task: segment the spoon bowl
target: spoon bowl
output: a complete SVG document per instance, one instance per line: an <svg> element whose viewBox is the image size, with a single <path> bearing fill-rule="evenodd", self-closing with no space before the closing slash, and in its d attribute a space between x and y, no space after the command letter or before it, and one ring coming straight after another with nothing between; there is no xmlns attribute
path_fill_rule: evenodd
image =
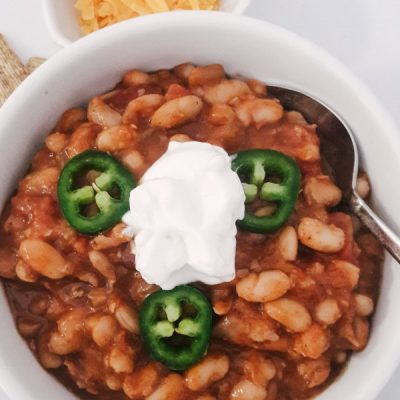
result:
<svg viewBox="0 0 400 400"><path fill-rule="evenodd" d="M356 141L352 133L351 129L341 117L328 106L310 96L291 89L275 86L268 86L269 93L280 101L285 109L300 112L308 122L317 125L317 130L320 140L322 158L325 164L328 174L332 176L336 184L343 192L343 205L348 207L376 237L389 253L400 263L400 239L372 210L356 191L356 187L359 169L359 159Z"/></svg>

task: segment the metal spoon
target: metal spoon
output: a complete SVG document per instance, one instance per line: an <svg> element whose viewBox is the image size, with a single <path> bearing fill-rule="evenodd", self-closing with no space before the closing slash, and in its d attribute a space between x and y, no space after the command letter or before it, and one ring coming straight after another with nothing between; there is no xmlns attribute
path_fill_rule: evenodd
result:
<svg viewBox="0 0 400 400"><path fill-rule="evenodd" d="M336 183L343 192L343 201L349 208L375 236L391 255L400 263L400 238L378 217L358 194L355 189L358 175L359 159L356 142L350 129L342 119L332 110L327 106L309 96L293 90L268 85L269 94L280 100L285 109L300 112L310 124L315 122L320 139L322 156L334 178Z"/></svg>

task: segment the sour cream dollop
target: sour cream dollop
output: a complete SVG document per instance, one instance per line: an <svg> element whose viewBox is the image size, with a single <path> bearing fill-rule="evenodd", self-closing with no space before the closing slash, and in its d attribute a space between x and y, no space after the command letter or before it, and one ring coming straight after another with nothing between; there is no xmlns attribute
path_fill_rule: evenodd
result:
<svg viewBox="0 0 400 400"><path fill-rule="evenodd" d="M231 158L222 148L207 143L195 142L170 142L168 149L164 155L150 167L142 178L140 184L130 192L130 209L122 219L127 226L125 232L133 237L132 249L135 254L136 267L146 282L159 285L163 289L171 289L178 285L198 281L208 284L217 284L233 280L235 273L236 221L243 218L245 197L238 175L231 170Z"/></svg>

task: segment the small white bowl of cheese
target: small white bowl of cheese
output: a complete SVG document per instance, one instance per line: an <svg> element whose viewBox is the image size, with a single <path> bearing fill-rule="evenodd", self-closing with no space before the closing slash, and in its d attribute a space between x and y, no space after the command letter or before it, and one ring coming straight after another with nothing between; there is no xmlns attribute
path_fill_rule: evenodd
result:
<svg viewBox="0 0 400 400"><path fill-rule="evenodd" d="M136 0L80 0L80 4L97 5L102 8L102 13L120 3L124 6L124 4L129 4L136 15L158 12L165 12L167 7L171 11L175 11L171 5L176 3L179 7L192 5L194 11L203 6L213 7L217 7L216 11L230 13L238 15L243 14L250 4L251 0L143 0L140 1ZM79 22L80 14L76 7L77 0L42 0L42 6L47 27L51 35L55 42L64 47L84 36L83 29ZM86 15L92 12L87 10ZM144 2L146 9L142 8ZM125 19L129 17L126 14Z"/></svg>

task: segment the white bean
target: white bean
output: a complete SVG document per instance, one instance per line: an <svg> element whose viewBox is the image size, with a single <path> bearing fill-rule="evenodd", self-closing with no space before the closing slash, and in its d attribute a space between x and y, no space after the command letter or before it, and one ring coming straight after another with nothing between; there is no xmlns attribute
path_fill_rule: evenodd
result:
<svg viewBox="0 0 400 400"><path fill-rule="evenodd" d="M151 395L146 398L146 400L163 400L180 399L184 399L185 385L183 379L180 375L176 374L170 374L163 380L159 386Z"/></svg>
<svg viewBox="0 0 400 400"><path fill-rule="evenodd" d="M70 133L76 129L86 118L86 111L82 108L72 108L65 111L59 119L56 126L56 131L66 133Z"/></svg>
<svg viewBox="0 0 400 400"><path fill-rule="evenodd" d="M270 270L259 273L261 274L252 273L238 281L236 285L236 290L239 297L251 302L266 302L275 300L282 296L290 289L291 283L289 278L286 274L279 270Z"/></svg>
<svg viewBox="0 0 400 400"><path fill-rule="evenodd" d="M314 162L320 160L320 149L318 144L312 143L308 143L303 146L299 148L295 149L294 156L300 160L310 162Z"/></svg>
<svg viewBox="0 0 400 400"><path fill-rule="evenodd" d="M35 271L51 279L60 279L73 273L73 266L66 260L64 258L61 253L49 244L41 240L35 239L28 239L21 242L19 250L19 254L24 261Z"/></svg>
<svg viewBox="0 0 400 400"><path fill-rule="evenodd" d="M273 379L277 375L277 370L274 364L271 360L265 358L263 354L256 351L250 353L249 357L243 362L243 368L246 376L255 384L261 387L267 387L269 381Z"/></svg>
<svg viewBox="0 0 400 400"><path fill-rule="evenodd" d="M94 341L99 347L103 347L109 344L113 339L118 330L116 320L112 317L107 315L99 318L94 324L92 331L92 337Z"/></svg>
<svg viewBox="0 0 400 400"><path fill-rule="evenodd" d="M101 131L102 127L94 123L82 123L72 134L70 140L65 150L65 151L69 158L71 158L82 152L91 148L95 146L95 142L97 134Z"/></svg>
<svg viewBox="0 0 400 400"><path fill-rule="evenodd" d="M310 178L305 184L304 189L304 194L308 204L316 204L326 206L333 206L337 205L340 201L342 196L342 192L331 180L328 176L322 175Z"/></svg>
<svg viewBox="0 0 400 400"><path fill-rule="evenodd" d="M120 376L114 373L108 373L105 378L105 382L108 388L114 391L118 391L121 390L123 384L122 379Z"/></svg>
<svg viewBox="0 0 400 400"><path fill-rule="evenodd" d="M263 207L257 209L254 213L256 216L260 217L269 216L276 212L277 207L276 206L275 204L270 204Z"/></svg>
<svg viewBox="0 0 400 400"><path fill-rule="evenodd" d="M341 311L336 300L332 298L329 298L325 300L316 305L315 312L315 318L320 322L326 325L331 325L335 323L341 316Z"/></svg>
<svg viewBox="0 0 400 400"><path fill-rule="evenodd" d="M339 251L344 247L345 241L345 235L342 229L339 228L332 224L330 225L324 223L316 219L306 217L301 219L298 229L298 237L302 244L313 249L314 250L325 253L334 253Z"/></svg>
<svg viewBox="0 0 400 400"><path fill-rule="evenodd" d="M47 295L38 295L40 296L35 296L29 304L29 312L39 316L44 314L48 308L49 307L50 299Z"/></svg>
<svg viewBox="0 0 400 400"><path fill-rule="evenodd" d="M62 364L62 358L58 355L51 352L48 347L49 335L47 332L39 337L37 346L38 356L40 362L44 368L49 369L54 369L59 368Z"/></svg>
<svg viewBox="0 0 400 400"><path fill-rule="evenodd" d="M30 173L21 181L20 186L20 190L33 195L42 195L47 194L55 196L56 192L56 189L60 173L59 169L54 167L49 167L47 168L41 169Z"/></svg>
<svg viewBox="0 0 400 400"><path fill-rule="evenodd" d="M121 349L117 347L114 347L109 354L107 360L107 364L117 373L132 373L134 366L134 360L132 352L127 349Z"/></svg>
<svg viewBox="0 0 400 400"><path fill-rule="evenodd" d="M302 304L297 301L290 299L286 298L282 298L272 302L264 304L264 309L267 314L273 319L277 321L283 325L289 330L295 332L303 332L308 329L311 325L312 321L311 317L307 309Z"/></svg>
<svg viewBox="0 0 400 400"><path fill-rule="evenodd" d="M122 117L122 122L125 124L137 124L139 116L144 117L148 117L158 108L165 102L164 96L157 94L148 94L139 97L129 102Z"/></svg>
<svg viewBox="0 0 400 400"><path fill-rule="evenodd" d="M233 294L229 288L222 288L214 287L211 292L211 296L213 311L218 315L226 315L232 307L233 298Z"/></svg>
<svg viewBox="0 0 400 400"><path fill-rule="evenodd" d="M151 120L151 125L154 127L165 128L169 129L186 123L194 119L202 111L203 103L199 97L193 95L189 95L173 99L165 103L159 108L154 113Z"/></svg>
<svg viewBox="0 0 400 400"><path fill-rule="evenodd" d="M236 115L231 106L224 104L214 104L210 109L208 114L207 121L211 124L215 126L225 126L234 123L235 120L237 120Z"/></svg>
<svg viewBox="0 0 400 400"><path fill-rule="evenodd" d="M296 231L294 227L290 226L284 228L280 234L278 238L278 247L279 251L283 258L287 261L295 261L297 257L298 249L298 240Z"/></svg>
<svg viewBox="0 0 400 400"><path fill-rule="evenodd" d="M213 383L221 379L225 376L229 369L229 359L226 355L220 354L212 354L207 356L188 370L186 371L185 376L185 381L187 386L190 390L197 391L204 390L208 387Z"/></svg>
<svg viewBox="0 0 400 400"><path fill-rule="evenodd" d="M297 365L297 370L299 374L305 382L308 388L312 388L318 386L324 382L329 377L330 371L330 363L325 358L321 358L316 360L307 360Z"/></svg>
<svg viewBox="0 0 400 400"><path fill-rule="evenodd" d="M176 76L183 80L188 80L190 74L195 67L193 64L189 63L184 63L174 67L174 72Z"/></svg>
<svg viewBox="0 0 400 400"><path fill-rule="evenodd" d="M196 67L192 69L188 78L189 86L199 86L214 85L220 82L224 79L225 74L224 69L221 64L213 64L200 67Z"/></svg>
<svg viewBox="0 0 400 400"><path fill-rule="evenodd" d="M368 342L370 327L368 320L365 319L357 316L354 319L353 324L356 341L353 342L358 351L364 349Z"/></svg>
<svg viewBox="0 0 400 400"><path fill-rule="evenodd" d="M116 274L113 266L107 256L103 253L99 251L95 250L91 250L88 254L90 260L93 267L98 271L112 283L115 283L116 279Z"/></svg>
<svg viewBox="0 0 400 400"><path fill-rule="evenodd" d="M20 334L26 338L29 338L35 336L39 331L42 327L42 323L37 321L35 321L28 319L22 318L18 318L17 321L17 327Z"/></svg>
<svg viewBox="0 0 400 400"><path fill-rule="evenodd" d="M248 380L242 380L234 386L230 394L229 399L234 400L265 400L267 397L267 390L264 388L258 386Z"/></svg>
<svg viewBox="0 0 400 400"><path fill-rule="evenodd" d="M96 145L99 150L109 152L113 152L122 150L132 146L137 143L137 131L130 125L118 125L107 129L103 131L97 136Z"/></svg>
<svg viewBox="0 0 400 400"><path fill-rule="evenodd" d="M335 355L335 361L338 363L342 364L347 361L347 353L345 351L341 351Z"/></svg>
<svg viewBox="0 0 400 400"><path fill-rule="evenodd" d="M16 265L15 270L17 277L21 280L25 282L36 282L39 278L40 275L35 271L26 263L22 260L19 260Z"/></svg>
<svg viewBox="0 0 400 400"><path fill-rule="evenodd" d="M49 349L56 354L63 355L69 354L76 351L81 347L83 338L83 333L85 314L81 309L76 309L63 314L57 321L57 326L58 330L52 333L51 333L49 341Z"/></svg>
<svg viewBox="0 0 400 400"><path fill-rule="evenodd" d="M285 115L286 115L286 117L287 121L293 124L303 126L307 126L308 124L304 117L300 112L294 111L287 111Z"/></svg>
<svg viewBox="0 0 400 400"><path fill-rule="evenodd" d="M84 271L78 271L75 275L80 281L88 283L94 287L98 287L99 285L99 279L97 275L95 273L83 270Z"/></svg>
<svg viewBox="0 0 400 400"><path fill-rule="evenodd" d="M137 175L141 174L143 171L145 167L145 161L143 156L139 151L131 149L129 149L124 151L120 154L121 160L126 167L133 173Z"/></svg>
<svg viewBox="0 0 400 400"><path fill-rule="evenodd" d="M130 307L126 305L119 305L115 310L115 317L119 323L122 327L130 332L135 334L139 334L139 327L138 316L135 310Z"/></svg>
<svg viewBox="0 0 400 400"><path fill-rule="evenodd" d="M314 359L318 359L329 347L330 343L329 336L328 332L317 324L312 324L306 331L295 337L293 346L295 351L300 354L304 357Z"/></svg>
<svg viewBox="0 0 400 400"><path fill-rule="evenodd" d="M246 83L240 80L229 79L231 80L225 80L218 84L213 86L206 87L204 90L204 98L208 103L213 104L228 104L232 101L243 96L248 95L251 93L250 89Z"/></svg>
<svg viewBox="0 0 400 400"><path fill-rule="evenodd" d="M257 96L264 97L267 95L267 88L265 84L264 83L254 79L250 79L252 80L247 80L246 82L250 88Z"/></svg>
<svg viewBox="0 0 400 400"><path fill-rule="evenodd" d="M130 237L124 234L125 225L121 223L116 225L112 230L106 234L100 234L94 237L91 242L91 246L96 250L102 250L110 248L116 247L124 243L127 243L131 241Z"/></svg>
<svg viewBox="0 0 400 400"><path fill-rule="evenodd" d="M47 137L45 141L46 146L49 150L51 152L56 153L60 153L66 146L69 140L68 135L59 132L55 132Z"/></svg>
<svg viewBox="0 0 400 400"><path fill-rule="evenodd" d="M95 97L89 102L87 116L88 120L104 127L111 127L116 126L121 124L121 116L118 112L114 110L109 106L99 97Z"/></svg>
<svg viewBox="0 0 400 400"><path fill-rule="evenodd" d="M348 341L353 346L355 350L359 351L363 349L367 345L368 341L369 333L369 324L366 319L356 315L353 320L349 320L339 326L339 334Z"/></svg>
<svg viewBox="0 0 400 400"><path fill-rule="evenodd" d="M144 367L132 374L127 376L124 381L123 386L124 393L131 399L138 400L148 396L153 392L160 378L159 373L159 365L155 363L151 362Z"/></svg>
<svg viewBox="0 0 400 400"><path fill-rule="evenodd" d="M180 143L192 141L192 138L189 136L185 134L173 134L169 139L170 143L171 141L182 142Z"/></svg>
<svg viewBox="0 0 400 400"><path fill-rule="evenodd" d="M342 260L333 260L331 264L328 267L328 271L329 281L332 286L337 288L341 288L352 289L357 286L359 279L360 273L360 269L352 263Z"/></svg>
<svg viewBox="0 0 400 400"><path fill-rule="evenodd" d="M362 198L366 198L368 195L370 191L370 186L368 176L364 173L357 178L356 187L356 191L359 195Z"/></svg>
<svg viewBox="0 0 400 400"><path fill-rule="evenodd" d="M132 86L151 83L150 82L151 80L150 75L142 71L136 69L129 71L124 75L123 80L123 84L127 86Z"/></svg>
<svg viewBox="0 0 400 400"><path fill-rule="evenodd" d="M356 306L356 312L359 316L366 317L373 313L374 308L374 304L373 300L369 297L365 295L356 293L354 296L354 298Z"/></svg>
<svg viewBox="0 0 400 400"><path fill-rule="evenodd" d="M265 125L275 123L281 120L284 114L284 110L281 104L276 101L272 99L264 99L256 98L258 99L248 100L238 103L235 107L236 114L243 125L248 126L253 123L258 129Z"/></svg>

